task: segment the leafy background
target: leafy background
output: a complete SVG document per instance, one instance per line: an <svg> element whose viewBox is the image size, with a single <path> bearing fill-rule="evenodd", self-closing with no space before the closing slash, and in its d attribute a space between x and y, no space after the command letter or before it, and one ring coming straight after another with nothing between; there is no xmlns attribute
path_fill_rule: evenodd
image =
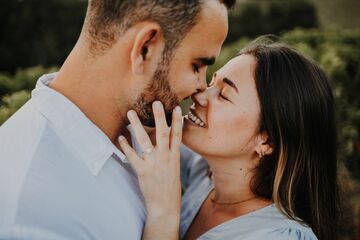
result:
<svg viewBox="0 0 360 240"><path fill-rule="evenodd" d="M336 99L339 140L339 179L342 189L342 224L339 239L350 240L360 239L360 15L360 1L356 0L239 0L229 17L230 28L228 37L216 64L208 70L208 78L217 69L224 65L228 59L236 55L238 51L250 41L258 36L265 34L274 34L279 36L280 40L295 47L308 56L312 57L324 68L331 80ZM57 71L74 45L81 29L83 18L85 14L87 1L83 0L0 0L0 126L28 100L37 80L42 74ZM189 106L189 102L184 102L183 107Z"/></svg>

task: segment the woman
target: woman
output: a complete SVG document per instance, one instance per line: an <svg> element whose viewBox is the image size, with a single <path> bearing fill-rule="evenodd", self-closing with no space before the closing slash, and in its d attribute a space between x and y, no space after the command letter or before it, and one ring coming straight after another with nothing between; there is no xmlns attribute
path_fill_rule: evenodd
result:
<svg viewBox="0 0 360 240"><path fill-rule="evenodd" d="M336 130L334 118L334 101L327 78L322 70L313 62L285 45L276 43L254 43L241 51L239 55L230 61L214 75L212 81L206 91L195 94L193 98L194 103L184 121L183 134L183 143L189 148L181 147L181 161L182 179L186 189L182 201L180 230L178 229L180 197L179 163L180 115L178 110L174 111L171 133L167 130L164 114L159 102L154 103L154 113L156 120L156 146L153 147L135 114L129 114L129 119L140 145L145 151L145 156L138 157L122 136L120 140L120 145L138 173L140 185L144 194L148 215L143 239L177 239L179 231L181 239L293 239L320 240L336 239L336 224L338 219L336 172Z"/></svg>

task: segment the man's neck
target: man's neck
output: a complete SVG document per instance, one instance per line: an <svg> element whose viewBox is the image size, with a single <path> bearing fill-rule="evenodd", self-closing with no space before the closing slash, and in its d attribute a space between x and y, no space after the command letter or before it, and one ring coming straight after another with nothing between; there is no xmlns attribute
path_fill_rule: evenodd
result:
<svg viewBox="0 0 360 240"><path fill-rule="evenodd" d="M113 89L110 82L108 81L110 77L106 75L107 73L105 66L99 66L94 63L83 61L87 57L82 56L80 51L75 48L69 56L60 70L57 76L48 86L62 94L70 100L100 129L105 133L112 142L116 145L118 136L126 131L126 113L127 109L126 102L126 96L124 89ZM113 97L113 92L116 92L118 96L122 96L124 97L121 102Z"/></svg>

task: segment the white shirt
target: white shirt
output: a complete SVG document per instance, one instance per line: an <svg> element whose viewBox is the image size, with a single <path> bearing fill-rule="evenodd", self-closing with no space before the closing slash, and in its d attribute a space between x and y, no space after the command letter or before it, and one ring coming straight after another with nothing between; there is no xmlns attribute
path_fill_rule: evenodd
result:
<svg viewBox="0 0 360 240"><path fill-rule="evenodd" d="M40 78L30 100L6 122L0 128L0 239L99 239L103 240L114 239L134 240L141 239L146 213L143 200L136 176L125 157L111 142L104 133L91 122L71 101L61 94L47 86L56 74L49 74Z"/></svg>

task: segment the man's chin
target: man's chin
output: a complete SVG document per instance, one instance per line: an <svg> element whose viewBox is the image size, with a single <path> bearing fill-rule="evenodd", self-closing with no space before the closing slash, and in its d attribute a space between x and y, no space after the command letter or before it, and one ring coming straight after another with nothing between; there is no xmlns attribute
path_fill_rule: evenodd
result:
<svg viewBox="0 0 360 240"><path fill-rule="evenodd" d="M145 119L141 119L142 124L145 126L153 128L155 127L155 122L154 118L149 118ZM167 124L170 128L171 125L172 119L172 113L170 112L166 112L168 113L165 113Z"/></svg>

